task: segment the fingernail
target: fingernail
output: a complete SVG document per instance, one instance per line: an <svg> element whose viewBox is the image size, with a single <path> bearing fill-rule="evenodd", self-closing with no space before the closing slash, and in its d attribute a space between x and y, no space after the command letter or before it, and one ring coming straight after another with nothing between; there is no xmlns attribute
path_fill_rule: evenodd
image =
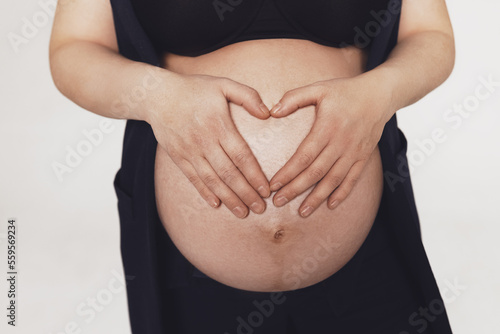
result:
<svg viewBox="0 0 500 334"><path fill-rule="evenodd" d="M279 182L275 183L274 183L270 186L270 190L272 191L276 191L279 190L282 186L283 185Z"/></svg>
<svg viewBox="0 0 500 334"><path fill-rule="evenodd" d="M311 206L307 206L300 212L301 216L306 217L310 215L312 213L313 209Z"/></svg>
<svg viewBox="0 0 500 334"><path fill-rule="evenodd" d="M269 197L270 194L269 193L264 186L260 186L259 188L258 186L258 191L261 196L265 198Z"/></svg>
<svg viewBox="0 0 500 334"><path fill-rule="evenodd" d="M252 211L259 214L263 212L264 210L264 206L261 204L257 202L253 202L250 207Z"/></svg>
<svg viewBox="0 0 500 334"><path fill-rule="evenodd" d="M285 196L281 196L277 198L275 202L276 206L280 206L285 205L288 201L288 200Z"/></svg>
<svg viewBox="0 0 500 334"><path fill-rule="evenodd" d="M281 109L282 105L283 104L279 103L274 106L273 107L271 113L274 114L275 114Z"/></svg>
<svg viewBox="0 0 500 334"><path fill-rule="evenodd" d="M330 209L334 209L339 203L339 202L340 201L337 200L333 201L330 205Z"/></svg>
<svg viewBox="0 0 500 334"><path fill-rule="evenodd" d="M218 203L214 198L210 198L209 200L209 204L214 208L217 208L218 207Z"/></svg>
<svg viewBox="0 0 500 334"><path fill-rule="evenodd" d="M261 110L264 114L269 115L269 111L267 107L264 103L262 103L261 102L260 107Z"/></svg>
<svg viewBox="0 0 500 334"><path fill-rule="evenodd" d="M240 218L244 218L245 216L245 212L242 207L238 206L236 207L235 207L232 211L236 216Z"/></svg>

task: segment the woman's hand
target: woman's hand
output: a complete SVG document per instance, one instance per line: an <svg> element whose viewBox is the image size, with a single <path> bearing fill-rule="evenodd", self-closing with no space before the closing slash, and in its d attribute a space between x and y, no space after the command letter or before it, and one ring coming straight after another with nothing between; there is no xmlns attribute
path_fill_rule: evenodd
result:
<svg viewBox="0 0 500 334"><path fill-rule="evenodd" d="M322 81L286 92L278 104L271 109L271 116L276 117L285 117L300 108L312 105L316 106L316 119L309 133L290 159L270 180L271 191L279 190L272 199L275 206L282 206L302 193L315 184L318 183L299 208L300 216L307 217L328 197L328 207L333 210L349 195L382 134L385 123L392 117L390 92L385 92L379 83L368 81L361 77L344 78Z"/></svg>
<svg viewBox="0 0 500 334"><path fill-rule="evenodd" d="M214 208L219 206L221 200L239 219L248 216L248 206L254 213L262 213L265 209L265 203L262 198L270 196L269 183L252 152L235 127L229 111L228 101L242 106L252 115L260 119L269 118L269 110L263 103L257 91L252 88L227 78L204 75L179 75L170 80L158 98L149 99L146 120L152 127L157 141L197 189L201 196Z"/></svg>

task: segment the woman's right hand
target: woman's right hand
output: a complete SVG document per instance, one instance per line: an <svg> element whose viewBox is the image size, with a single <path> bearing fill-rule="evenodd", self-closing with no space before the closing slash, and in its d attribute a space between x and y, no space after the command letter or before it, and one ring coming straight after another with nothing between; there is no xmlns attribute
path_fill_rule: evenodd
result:
<svg viewBox="0 0 500 334"><path fill-rule="evenodd" d="M234 103L243 107L252 115L260 119L266 119L271 115L255 89L227 78L204 75L187 75L179 74L170 77L159 98L149 99L145 119L151 125L158 143L196 188L202 197L214 208L218 207L221 201L239 218L247 217L249 206L254 213L262 213L265 209L265 201L261 198L270 196L269 183L248 145L239 133L231 117L228 102Z"/></svg>

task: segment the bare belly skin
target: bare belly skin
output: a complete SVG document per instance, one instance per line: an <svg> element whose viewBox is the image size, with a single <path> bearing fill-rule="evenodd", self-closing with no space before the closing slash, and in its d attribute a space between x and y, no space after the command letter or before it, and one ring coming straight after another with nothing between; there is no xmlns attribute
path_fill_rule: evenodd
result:
<svg viewBox="0 0 500 334"><path fill-rule="evenodd" d="M298 215L298 208L312 188L279 209L272 204L272 196L266 200L267 209L260 215L250 212L245 219L236 218L224 205L215 209L206 204L197 191L162 148L158 145L155 164L155 189L158 212L165 229L178 249L193 265L213 279L231 287L253 291L285 291L306 287L322 281L336 272L349 261L364 241L374 221L381 199L383 187L382 165L378 146L374 151L351 195L334 210L328 209L325 202L309 217L303 218ZM255 88L270 109L286 91L321 80L355 76L363 72L366 55L356 49L338 49L320 45L306 40L288 39L267 39L239 42L195 58L168 54L164 55L164 67L175 72L189 74L204 74L227 77ZM315 118L314 106L306 107L283 119L258 120L241 107L230 103L230 111L237 128L254 153L269 180L290 158L309 131Z"/></svg>

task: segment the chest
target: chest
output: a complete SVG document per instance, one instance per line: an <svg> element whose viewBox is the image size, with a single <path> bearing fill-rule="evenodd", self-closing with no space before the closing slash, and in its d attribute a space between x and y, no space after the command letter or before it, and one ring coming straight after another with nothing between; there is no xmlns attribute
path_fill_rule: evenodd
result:
<svg viewBox="0 0 500 334"><path fill-rule="evenodd" d="M338 47L359 43L368 44L371 38L380 33L381 27L390 23L392 16L389 8L390 0L320 0L308 1L266 0L131 0L134 10L141 24L157 49L189 56L194 56L206 53L228 44L251 39L274 38L298 38L311 40L320 44Z"/></svg>

